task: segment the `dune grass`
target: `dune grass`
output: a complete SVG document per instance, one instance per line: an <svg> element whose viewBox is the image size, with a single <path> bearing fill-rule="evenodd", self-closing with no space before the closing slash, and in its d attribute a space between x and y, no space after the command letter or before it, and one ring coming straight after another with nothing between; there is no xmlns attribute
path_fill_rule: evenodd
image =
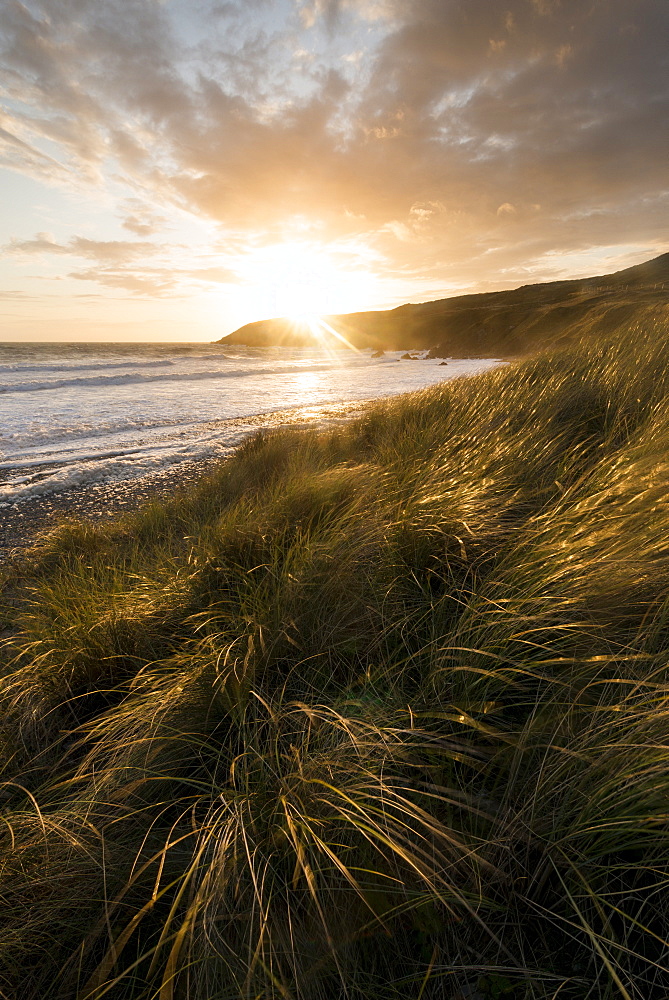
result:
<svg viewBox="0 0 669 1000"><path fill-rule="evenodd" d="M253 439L194 490L109 525L65 524L48 536L19 564L6 570L0 740L0 997L25 1000L189 1000L369 998L559 1000L660 1000L669 994L669 397L669 333L652 327L631 330L606 346L557 352L379 405L336 432L278 431Z"/></svg>

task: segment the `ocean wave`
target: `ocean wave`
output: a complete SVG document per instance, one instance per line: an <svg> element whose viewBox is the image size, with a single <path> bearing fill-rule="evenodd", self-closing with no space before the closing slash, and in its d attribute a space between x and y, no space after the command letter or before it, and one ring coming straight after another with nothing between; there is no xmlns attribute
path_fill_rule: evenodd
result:
<svg viewBox="0 0 669 1000"><path fill-rule="evenodd" d="M288 366L264 368L260 371L255 367L211 370L190 372L186 371L168 372L157 374L145 374L138 372L123 374L98 375L89 377L59 378L44 380L26 380L21 383L0 385L0 394L103 387L123 386L135 384L146 384L162 382L193 382L220 379L231 379L257 375L267 376L278 375L303 374L306 366L293 364ZM308 372L328 371L341 366L332 363L308 365Z"/></svg>
<svg viewBox="0 0 669 1000"><path fill-rule="evenodd" d="M0 485L0 508L37 497L104 482L134 480L172 467L184 461L202 460L214 456L222 458L229 454L247 437L256 430L249 426L224 435L191 440L186 444L165 443L161 446L128 449L124 451L81 455L67 463L53 455L49 468L44 468L45 462L24 463L23 474L7 477Z"/></svg>
<svg viewBox="0 0 669 1000"><path fill-rule="evenodd" d="M172 466L183 460L204 457L202 453L193 452L179 456L171 452L160 455L144 455L110 456L59 467L39 476L18 477L11 481L0 484L0 505L5 506L37 497L94 484L118 480L133 480Z"/></svg>
<svg viewBox="0 0 669 1000"><path fill-rule="evenodd" d="M0 509L38 497L107 482L134 480L161 472L185 461L200 461L213 458L220 460L230 455L242 442L262 429L277 428L287 424L296 425L289 411L277 411L259 415L257 419L237 421L205 422L193 427L188 435L180 431L155 441L134 440L114 449L95 449L37 455L0 463ZM304 415L308 426L321 427L337 424L349 419L348 414L325 413Z"/></svg>
<svg viewBox="0 0 669 1000"><path fill-rule="evenodd" d="M95 363L85 364L64 364L60 365L56 363L44 364L30 364L16 363L9 365L0 365L0 377L4 374L21 374L25 372L37 372L59 374L65 376L75 372L94 371L104 368L122 369L142 367L147 368L174 366L175 362L167 359L151 361L136 360L123 362L101 360Z"/></svg>

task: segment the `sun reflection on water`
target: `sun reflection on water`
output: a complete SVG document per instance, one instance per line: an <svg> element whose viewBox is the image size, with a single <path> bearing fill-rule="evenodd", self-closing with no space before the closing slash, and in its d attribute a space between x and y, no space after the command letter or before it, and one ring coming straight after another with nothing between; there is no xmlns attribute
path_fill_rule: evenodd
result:
<svg viewBox="0 0 669 1000"><path fill-rule="evenodd" d="M324 373L310 372L304 372L297 374L294 378L295 383L305 395L309 390L313 390L317 388L322 387L323 383L327 380Z"/></svg>

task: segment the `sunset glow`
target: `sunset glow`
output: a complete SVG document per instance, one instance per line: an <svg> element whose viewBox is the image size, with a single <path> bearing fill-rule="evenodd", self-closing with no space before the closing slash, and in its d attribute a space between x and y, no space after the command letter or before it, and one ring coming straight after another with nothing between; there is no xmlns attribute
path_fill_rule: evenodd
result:
<svg viewBox="0 0 669 1000"><path fill-rule="evenodd" d="M665 134L669 95L666 53L669 7L657 0L623 0L586 5L573 0L493 0L398 3L393 0L278 0L270 4L180 0L28 0L3 5L0 14L0 180L4 200L0 226L0 308L4 340L214 340L249 322L278 315L301 318L376 309L553 279L608 273L669 250Z"/></svg>
<svg viewBox="0 0 669 1000"><path fill-rule="evenodd" d="M359 271L355 271L351 262L352 254L335 254L313 243L288 242L261 248L248 254L239 262L238 269L242 287L248 294L249 310L259 309L267 316L285 317L297 323L309 324L322 315L351 312L364 309L379 298L378 279L366 267L364 263L358 262Z"/></svg>
<svg viewBox="0 0 669 1000"><path fill-rule="evenodd" d="M669 0L0 0L0 566L1 620L0 1000L654 1000L669 1000L668 542L669 530Z"/></svg>

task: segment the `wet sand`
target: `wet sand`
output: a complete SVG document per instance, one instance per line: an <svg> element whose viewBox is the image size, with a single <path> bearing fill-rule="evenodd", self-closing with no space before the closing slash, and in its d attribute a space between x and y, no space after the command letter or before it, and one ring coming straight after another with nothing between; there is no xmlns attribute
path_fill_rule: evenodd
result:
<svg viewBox="0 0 669 1000"><path fill-rule="evenodd" d="M198 461L185 461L159 472L129 480L96 483L22 500L0 509L0 562L7 562L29 546L37 536L51 529L64 520L74 518L97 522L109 520L137 509L148 500L167 498L217 468L227 455ZM244 420L235 419L235 425L247 425L250 437L254 432L288 426L328 426L346 422L362 411L366 404L358 401L315 408L300 408L250 417Z"/></svg>

